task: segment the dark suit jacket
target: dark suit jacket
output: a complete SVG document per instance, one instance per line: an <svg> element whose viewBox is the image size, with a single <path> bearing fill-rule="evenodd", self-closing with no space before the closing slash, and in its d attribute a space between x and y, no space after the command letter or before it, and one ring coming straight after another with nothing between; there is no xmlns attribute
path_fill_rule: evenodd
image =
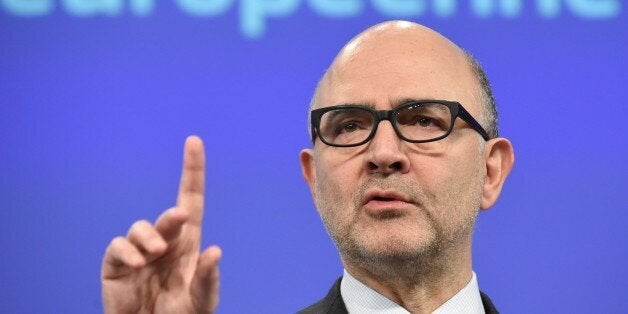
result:
<svg viewBox="0 0 628 314"><path fill-rule="evenodd" d="M340 292L340 284L342 277L337 280L328 293L326 297L314 304L298 312L301 314L346 314L348 313ZM486 314L497 314L499 313L487 295L480 291L482 301Z"/></svg>

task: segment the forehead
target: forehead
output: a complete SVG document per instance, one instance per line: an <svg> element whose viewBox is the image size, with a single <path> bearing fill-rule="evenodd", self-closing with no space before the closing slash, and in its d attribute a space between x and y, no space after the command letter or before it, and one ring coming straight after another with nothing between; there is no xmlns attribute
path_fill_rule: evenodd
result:
<svg viewBox="0 0 628 314"><path fill-rule="evenodd" d="M462 103L472 111L476 111L478 85L464 53L447 39L432 31L423 29L410 31L397 29L359 36L343 48L322 81L317 101L317 107L324 107L333 105L353 103L367 104L380 109L389 109L405 99L437 99L457 101Z"/></svg>

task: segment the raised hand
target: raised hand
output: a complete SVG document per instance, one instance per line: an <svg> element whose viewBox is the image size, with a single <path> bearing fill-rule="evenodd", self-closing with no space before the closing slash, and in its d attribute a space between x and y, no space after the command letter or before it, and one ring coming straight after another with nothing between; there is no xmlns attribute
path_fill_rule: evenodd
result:
<svg viewBox="0 0 628 314"><path fill-rule="evenodd" d="M194 135L186 139L184 151L184 159L178 197L176 206L165 211L154 224L144 220L135 222L128 231L126 237L119 236L113 239L107 248L103 259L101 273L103 304L105 313L213 313L218 303L219 281L218 262L221 256L221 249L213 245L200 254L200 247L204 200L205 156L202 140Z"/></svg>

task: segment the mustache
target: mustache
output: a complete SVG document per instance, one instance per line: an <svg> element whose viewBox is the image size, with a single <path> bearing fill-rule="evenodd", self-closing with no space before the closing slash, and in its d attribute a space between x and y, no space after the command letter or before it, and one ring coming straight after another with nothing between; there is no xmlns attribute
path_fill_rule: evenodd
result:
<svg viewBox="0 0 628 314"><path fill-rule="evenodd" d="M371 177L361 184L356 193L354 200L356 208L360 208L364 200L367 191L374 188L384 190L390 190L403 195L409 199L414 204L419 205L424 204L427 199L424 189L416 183L402 177L396 176L389 176L385 177Z"/></svg>

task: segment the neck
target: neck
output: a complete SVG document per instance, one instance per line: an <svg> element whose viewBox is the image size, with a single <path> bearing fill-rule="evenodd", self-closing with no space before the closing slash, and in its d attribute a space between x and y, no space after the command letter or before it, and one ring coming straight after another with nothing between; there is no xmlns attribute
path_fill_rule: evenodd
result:
<svg viewBox="0 0 628 314"><path fill-rule="evenodd" d="M346 270L354 277L384 296L400 305L412 313L431 313L466 286L472 277L471 257L470 246L466 246L470 249L459 251L442 252L436 256L416 260L360 261L349 260L344 255L342 259Z"/></svg>

